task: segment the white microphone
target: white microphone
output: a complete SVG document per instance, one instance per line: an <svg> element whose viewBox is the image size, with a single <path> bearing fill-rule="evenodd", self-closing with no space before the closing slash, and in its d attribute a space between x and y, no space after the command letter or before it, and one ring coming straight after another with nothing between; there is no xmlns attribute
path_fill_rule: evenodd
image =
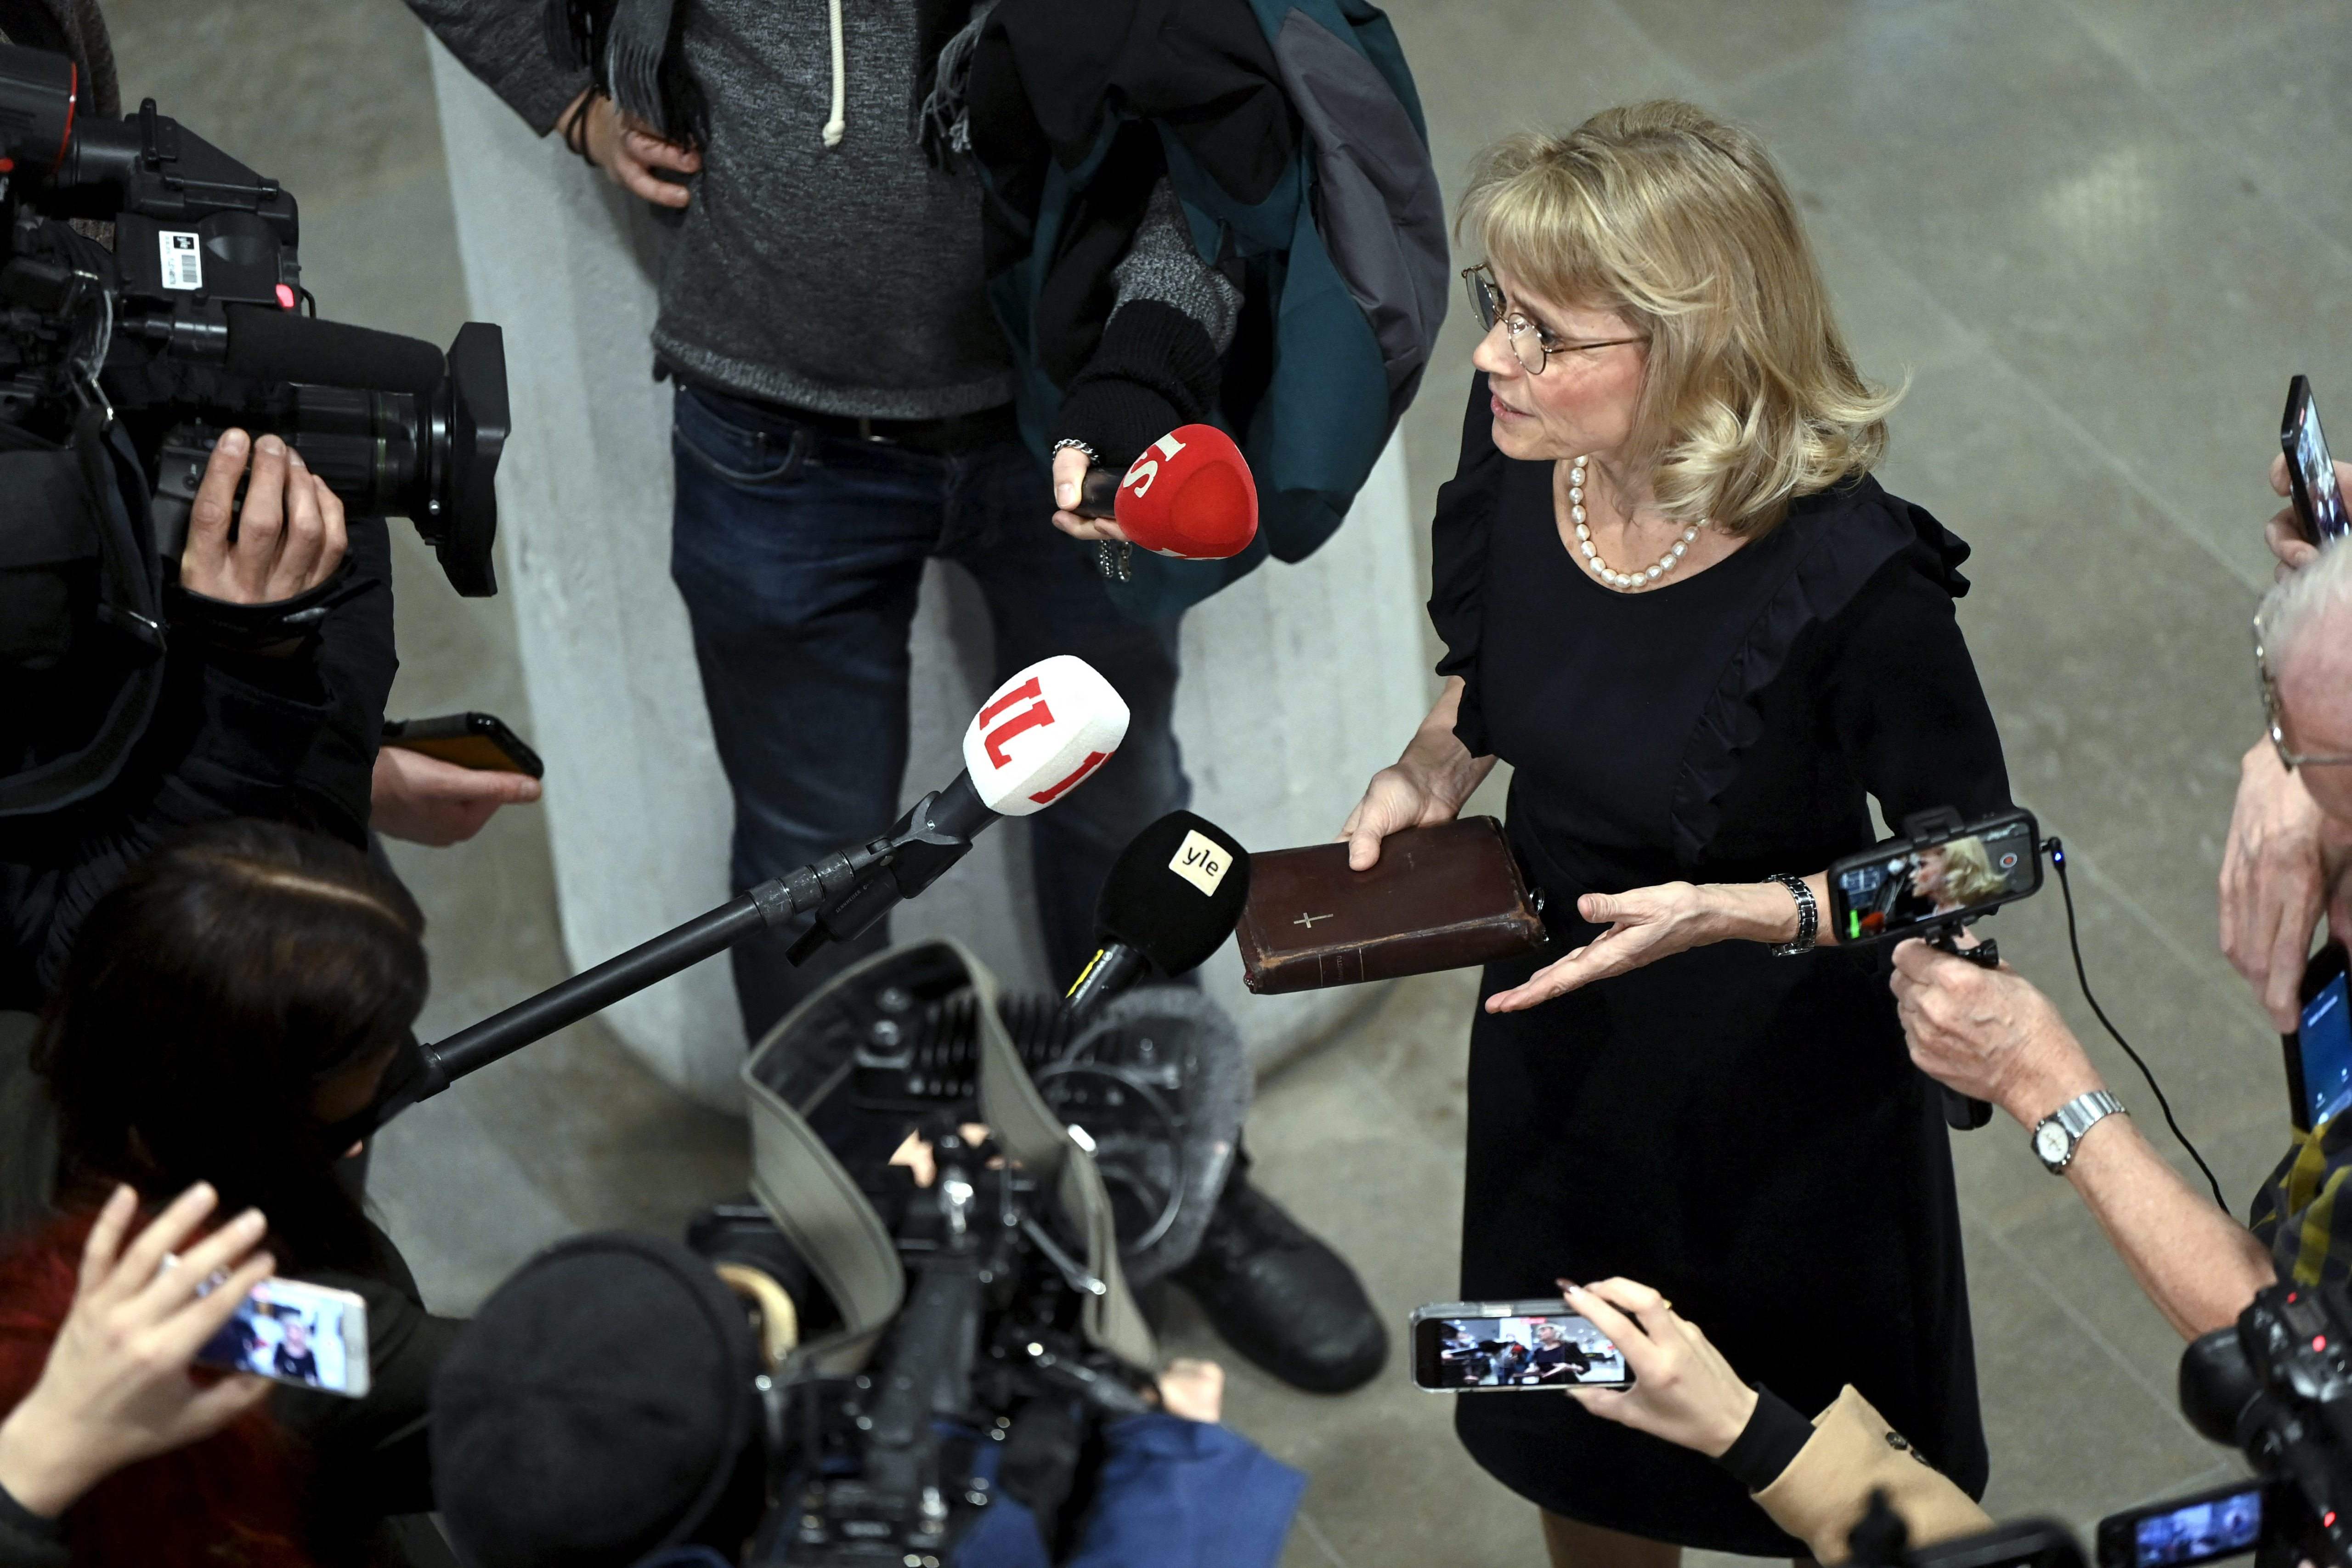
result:
<svg viewBox="0 0 2352 1568"><path fill-rule="evenodd" d="M983 805L996 816L1029 816L1055 803L1108 760L1123 740L1131 718L1127 705L1105 678L1076 657L1060 654L1026 668L999 687L976 714L961 742L966 773Z"/></svg>
<svg viewBox="0 0 2352 1568"><path fill-rule="evenodd" d="M1028 666L998 687L968 726L961 746L966 768L947 788L926 795L880 838L848 856L857 868L854 884L829 893L812 927L787 954L796 965L827 941L846 942L865 932L896 902L917 896L969 851L972 838L1000 817L1029 816L1057 802L1098 770L1123 741L1131 715L1109 681L1078 658L1059 654Z"/></svg>

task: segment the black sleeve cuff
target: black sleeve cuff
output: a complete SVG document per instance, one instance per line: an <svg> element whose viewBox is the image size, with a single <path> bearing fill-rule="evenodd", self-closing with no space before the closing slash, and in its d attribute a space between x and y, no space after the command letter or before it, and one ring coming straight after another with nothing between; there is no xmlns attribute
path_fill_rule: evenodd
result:
<svg viewBox="0 0 2352 1568"><path fill-rule="evenodd" d="M1766 1489L1778 1479L1813 1435L1815 1429L1803 1415L1767 1388L1758 1384L1758 1402L1748 1424L1733 1445L1716 1461L1751 1494Z"/></svg>
<svg viewBox="0 0 2352 1568"><path fill-rule="evenodd" d="M43 1517L31 1512L4 1487L0 1487L0 1531L10 1531L41 1542L62 1542L63 1527L61 1520Z"/></svg>
<svg viewBox="0 0 2352 1568"><path fill-rule="evenodd" d="M1051 439L1076 438L1093 447L1103 468L1124 473L1149 443L1181 425L1199 421L1213 403L1223 363L1201 323L1174 308L1154 300L1138 300L1122 304L1111 316L1096 353L1072 381L1052 427Z"/></svg>

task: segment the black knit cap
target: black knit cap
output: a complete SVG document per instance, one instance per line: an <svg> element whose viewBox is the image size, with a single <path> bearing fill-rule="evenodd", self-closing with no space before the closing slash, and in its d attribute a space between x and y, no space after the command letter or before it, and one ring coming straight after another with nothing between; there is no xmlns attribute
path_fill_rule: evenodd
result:
<svg viewBox="0 0 2352 1568"><path fill-rule="evenodd" d="M718 1279L710 1263L677 1243L608 1233L574 1238L541 1254L499 1289L457 1339L433 1378L430 1447L438 1510L457 1554L475 1568L625 1567L650 1552L688 1540L722 1499L757 1428L757 1351L743 1307Z"/></svg>

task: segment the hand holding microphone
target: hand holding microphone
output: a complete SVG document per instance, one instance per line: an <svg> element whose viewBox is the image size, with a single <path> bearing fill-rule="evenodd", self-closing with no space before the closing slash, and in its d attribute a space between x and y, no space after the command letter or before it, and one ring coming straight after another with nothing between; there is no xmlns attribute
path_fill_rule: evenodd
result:
<svg viewBox="0 0 2352 1568"><path fill-rule="evenodd" d="M1086 452L1067 447L1055 454L1055 525L1077 539L1124 542L1177 560L1226 559L1246 549L1257 534L1257 497L1248 463L1230 437L1210 425L1182 426L1150 444L1122 476L1088 468Z"/></svg>

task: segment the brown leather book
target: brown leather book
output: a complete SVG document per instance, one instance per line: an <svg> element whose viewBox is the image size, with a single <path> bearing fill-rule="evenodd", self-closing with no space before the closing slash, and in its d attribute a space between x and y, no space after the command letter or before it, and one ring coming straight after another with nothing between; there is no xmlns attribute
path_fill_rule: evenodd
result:
<svg viewBox="0 0 2352 1568"><path fill-rule="evenodd" d="M1248 899L1235 934L1248 989L1256 994L1285 994L1475 965L1534 951L1547 940L1539 911L1498 821L1483 816L1399 833L1383 839L1380 862L1363 873L1350 871L1344 841L1254 855Z"/></svg>

